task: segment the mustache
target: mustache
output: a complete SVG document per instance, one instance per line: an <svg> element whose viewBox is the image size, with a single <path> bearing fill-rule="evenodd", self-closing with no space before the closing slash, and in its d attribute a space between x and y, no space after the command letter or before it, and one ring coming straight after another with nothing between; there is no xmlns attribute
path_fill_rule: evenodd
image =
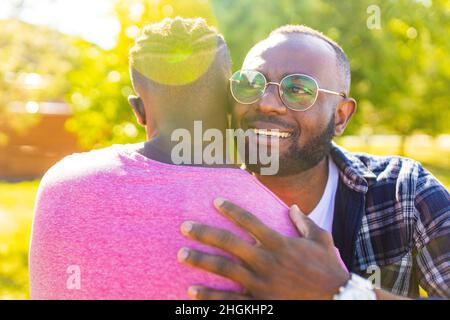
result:
<svg viewBox="0 0 450 320"><path fill-rule="evenodd" d="M248 127L248 125L254 122L263 122L275 124L287 129L292 129L293 131L298 130L299 130L298 126L293 125L279 118L272 116L265 115L261 114L262 115L251 115L243 118L242 121L244 125L245 123L245 127Z"/></svg>

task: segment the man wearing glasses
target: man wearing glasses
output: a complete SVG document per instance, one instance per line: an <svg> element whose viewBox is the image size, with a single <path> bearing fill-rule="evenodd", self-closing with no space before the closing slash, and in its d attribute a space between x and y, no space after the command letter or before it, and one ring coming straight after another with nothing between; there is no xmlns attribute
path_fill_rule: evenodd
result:
<svg viewBox="0 0 450 320"><path fill-rule="evenodd" d="M366 154L349 153L332 143L333 136L341 135L356 108L356 102L348 96L350 85L350 69L348 59L339 45L315 30L302 26L285 26L276 30L266 39L254 46L247 55L241 70L230 78L230 91L236 102L233 115L235 125L244 129L251 129L261 137L276 129L283 134L279 144L280 168L277 176L262 176L257 174L258 165L248 165L260 181L291 208L290 215L303 238L285 237L267 227L249 212L223 199L217 199L216 206L219 211L258 240L259 246L251 246L240 238L226 234L221 230L191 221L182 224L181 231L187 237L221 249L237 257L242 263L183 247L178 255L181 262L227 277L243 285L247 290L243 293L217 290L193 284L188 291L191 297L198 299L393 299L405 297L419 298L419 286L425 289L430 297L450 298L450 196L444 186L418 163L410 159L398 157L379 157ZM351 274L347 276L336 272L340 267L325 257L336 245ZM366 278L374 274L380 282L376 288ZM319 228L313 221L321 221Z"/></svg>

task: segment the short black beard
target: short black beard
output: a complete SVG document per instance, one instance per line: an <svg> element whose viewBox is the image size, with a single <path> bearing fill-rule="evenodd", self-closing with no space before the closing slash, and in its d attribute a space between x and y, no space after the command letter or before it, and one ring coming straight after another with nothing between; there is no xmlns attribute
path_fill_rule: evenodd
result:
<svg viewBox="0 0 450 320"><path fill-rule="evenodd" d="M279 158L279 170L275 176L288 176L298 174L308 170L319 164L330 152L334 135L335 123L335 116L333 115L324 131L311 139L301 148L298 143L292 144L288 150ZM246 164L246 168L251 172L260 173L263 166L259 163L255 164Z"/></svg>

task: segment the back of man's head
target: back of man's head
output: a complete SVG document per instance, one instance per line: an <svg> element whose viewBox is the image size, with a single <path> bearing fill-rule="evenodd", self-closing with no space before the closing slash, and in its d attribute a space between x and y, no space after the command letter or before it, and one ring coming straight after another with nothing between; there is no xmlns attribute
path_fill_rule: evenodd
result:
<svg viewBox="0 0 450 320"><path fill-rule="evenodd" d="M226 114L228 105L227 92L227 82L231 72L231 64L229 51L223 38L215 29L207 25L204 19L186 19L178 17L174 19L165 19L158 23L147 25L130 51L130 67L133 86L144 104L147 122L149 118L159 129L174 129L194 120L208 121L208 118Z"/></svg>

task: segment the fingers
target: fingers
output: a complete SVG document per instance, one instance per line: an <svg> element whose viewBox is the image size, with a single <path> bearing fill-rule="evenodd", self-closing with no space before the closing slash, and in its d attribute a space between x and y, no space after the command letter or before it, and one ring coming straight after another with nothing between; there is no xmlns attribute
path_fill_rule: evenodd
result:
<svg viewBox="0 0 450 320"><path fill-rule="evenodd" d="M188 295L191 299L198 300L249 300L252 298L246 295L235 292L227 291L223 291L209 288L201 286L193 286L188 289Z"/></svg>
<svg viewBox="0 0 450 320"><path fill-rule="evenodd" d="M296 227L302 237L307 237L309 231L308 224L305 220L306 216L302 213L297 205L292 205L289 210L289 215L292 221Z"/></svg>
<svg viewBox="0 0 450 320"><path fill-rule="evenodd" d="M219 211L234 222L243 229L250 233L254 238L263 244L269 247L272 246L276 246L280 244L283 236L268 227L257 218L253 214L238 206L232 203L221 198L216 198L214 204L218 211Z"/></svg>
<svg viewBox="0 0 450 320"><path fill-rule="evenodd" d="M289 214L291 219L295 225L301 236L307 239L314 240L324 244L328 244L333 242L331 235L327 232L315 224L310 218L303 214L297 205L292 205L289 211Z"/></svg>
<svg viewBox="0 0 450 320"><path fill-rule="evenodd" d="M238 282L245 287L254 280L252 273L239 264L232 261L225 257L206 253L196 250L185 248L179 250L177 257L179 261L194 267L199 268Z"/></svg>
<svg viewBox="0 0 450 320"><path fill-rule="evenodd" d="M247 263L257 258L257 252L259 249L251 245L231 232L217 228L188 221L182 224L181 231L184 235L192 239L203 243L223 250L237 257Z"/></svg>

